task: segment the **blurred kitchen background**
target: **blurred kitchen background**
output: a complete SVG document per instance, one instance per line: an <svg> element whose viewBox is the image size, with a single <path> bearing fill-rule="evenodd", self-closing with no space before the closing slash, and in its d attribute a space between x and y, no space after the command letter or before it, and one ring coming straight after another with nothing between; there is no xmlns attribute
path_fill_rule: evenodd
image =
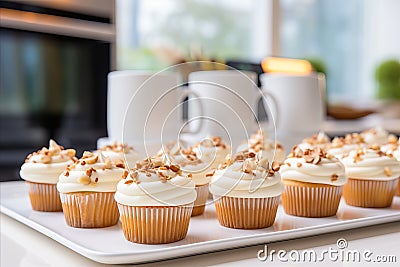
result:
<svg viewBox="0 0 400 267"><path fill-rule="evenodd" d="M19 179L18 170L27 154L48 144L49 138L53 138L66 147L76 148L79 155L84 150L96 149L96 139L107 135L106 120L107 73L113 70L135 69L156 71L177 63L200 60L221 62L240 69L262 72L261 61L269 56L309 60L315 71L325 72L329 119L345 119L361 117L372 112L391 119L400 117L400 0L232 0L188 0L184 1L168 0L13 0L0 2L0 181ZM260 119L264 118L260 108ZM204 65L198 68L208 68Z"/></svg>

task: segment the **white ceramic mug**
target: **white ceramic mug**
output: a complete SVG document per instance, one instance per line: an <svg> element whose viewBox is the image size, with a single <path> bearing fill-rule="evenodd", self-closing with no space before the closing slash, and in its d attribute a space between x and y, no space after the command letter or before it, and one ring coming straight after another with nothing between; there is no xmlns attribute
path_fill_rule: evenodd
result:
<svg viewBox="0 0 400 267"><path fill-rule="evenodd" d="M235 145L252 133L257 129L256 117L257 113L257 101L261 98L261 93L256 84L257 75L253 72L241 72L234 70L215 70L211 71L204 71L192 72L189 76L189 87L190 91L196 93L200 98L193 98L189 104L189 121L193 120L204 122L200 132L201 137L209 135L218 135L224 138L231 138L231 142ZM203 103L203 117L196 113L200 110L196 107L199 103Z"/></svg>
<svg viewBox="0 0 400 267"><path fill-rule="evenodd" d="M325 78L323 74L319 73L314 73L302 75L275 73L267 73L260 76L263 92L265 96L264 101L270 108L275 122L277 137L289 148L299 142L306 137L321 130L322 125L325 118Z"/></svg>
<svg viewBox="0 0 400 267"><path fill-rule="evenodd" d="M182 100L190 94L195 94L187 90L183 90L178 85L179 76L174 73L156 73L128 70L126 71L115 71L108 74L108 87L107 126L109 139L127 143L141 147L145 143L158 145L172 140L176 140L184 125L182 118ZM197 108L201 111L202 106L198 104Z"/></svg>

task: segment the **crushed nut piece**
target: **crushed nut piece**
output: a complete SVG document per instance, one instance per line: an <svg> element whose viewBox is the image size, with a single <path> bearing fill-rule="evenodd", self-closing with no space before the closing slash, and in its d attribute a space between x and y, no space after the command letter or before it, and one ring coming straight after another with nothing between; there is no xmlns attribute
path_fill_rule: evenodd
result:
<svg viewBox="0 0 400 267"><path fill-rule="evenodd" d="M79 183L82 184L87 185L91 183L91 180L88 176L84 175L85 176L81 176L78 180Z"/></svg>
<svg viewBox="0 0 400 267"><path fill-rule="evenodd" d="M385 175L389 177L390 176L392 176L392 172L388 167L384 167L384 171Z"/></svg>
<svg viewBox="0 0 400 267"><path fill-rule="evenodd" d="M298 168L302 167L302 163L300 162L298 162L297 165Z"/></svg>

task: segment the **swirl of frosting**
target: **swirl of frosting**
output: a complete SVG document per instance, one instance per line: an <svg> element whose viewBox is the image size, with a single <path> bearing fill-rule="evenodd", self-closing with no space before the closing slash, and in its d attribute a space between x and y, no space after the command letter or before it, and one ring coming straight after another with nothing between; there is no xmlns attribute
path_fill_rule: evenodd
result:
<svg viewBox="0 0 400 267"><path fill-rule="evenodd" d="M209 165L209 168L217 168L221 164L225 162L225 158L230 152L230 148L227 144L223 142L222 138L218 136L211 136L213 137L208 137L193 146L193 150L196 154L197 158L198 158Z"/></svg>
<svg viewBox="0 0 400 267"><path fill-rule="evenodd" d="M92 152L85 151L82 157L72 165L66 168L66 170L59 176L59 180L57 184L57 188L60 193L82 192L86 191L93 192L115 192L116 190L117 184L121 179L122 174L124 173L124 169L116 166L111 160L107 158L100 152L90 153Z"/></svg>
<svg viewBox="0 0 400 267"><path fill-rule="evenodd" d="M291 180L310 183L325 184L337 186L343 186L346 182L345 167L339 160L332 155L326 153L320 148L309 149L303 150L295 146L292 152L285 161L280 170L281 176L283 180Z"/></svg>
<svg viewBox="0 0 400 267"><path fill-rule="evenodd" d="M262 158L266 158L269 162L276 161L280 163L284 161L285 157L285 152L282 145L278 141L274 142L273 140L269 139L266 133L260 130L255 134L251 135L251 136L247 141L242 144L238 146L236 152L250 151L259 154Z"/></svg>
<svg viewBox="0 0 400 267"><path fill-rule="evenodd" d="M66 149L65 151L63 147L58 145L54 140L49 140L49 148L45 147L38 151L28 155L26 159L24 164L21 166L20 175L22 179L32 182L41 183L56 184L58 180L59 175L63 172L68 165L73 164L76 159L74 149Z"/></svg>
<svg viewBox="0 0 400 267"><path fill-rule="evenodd" d="M364 144L362 137L359 134L355 133L351 134L347 134L344 138L342 137L335 137L330 144L327 145L326 149L328 154L334 155L340 159L341 157L342 156L348 154L349 152L365 146L365 142Z"/></svg>
<svg viewBox="0 0 400 267"><path fill-rule="evenodd" d="M346 169L346 175L350 178L360 179L375 180L383 180L381 181L396 179L400 177L400 162L395 159L390 157L386 154L378 149L373 149L363 148L357 150L351 151L347 157L345 157L341 160L344 165Z"/></svg>
<svg viewBox="0 0 400 267"><path fill-rule="evenodd" d="M389 137L389 133L384 129L381 127L375 127L362 132L361 135L362 139L363 137L364 142L370 145L382 145L387 143Z"/></svg>
<svg viewBox="0 0 400 267"><path fill-rule="evenodd" d="M117 186L117 191L115 195L115 199L118 203L129 206L175 206L188 205L195 201L197 195L194 182L180 170L179 166L174 165L158 164L149 159L149 164L141 165L140 163L137 168L132 169L129 173L126 171Z"/></svg>
<svg viewBox="0 0 400 267"><path fill-rule="evenodd" d="M187 149L184 149L178 145L175 144L170 146L167 150L161 150L157 153L156 157L163 159L167 163L171 165L175 165L179 166L183 173L190 174L193 182L197 185L203 185L209 183L210 181L209 177L206 177L206 173L208 172L210 168L211 162L205 162L199 158L194 150L194 148L189 146Z"/></svg>
<svg viewBox="0 0 400 267"><path fill-rule="evenodd" d="M140 159L140 156L138 152L132 147L127 145L128 144L123 144L115 142L113 145L108 145L103 147L98 150L101 151L104 156L108 158L117 165L124 167L120 164L126 165L127 168L132 167L134 167L136 162Z"/></svg>
<svg viewBox="0 0 400 267"><path fill-rule="evenodd" d="M209 187L211 193L216 196L226 196L244 198L262 198L278 196L282 193L284 186L281 181L279 173L279 163L274 162L270 168L267 158L261 159L261 157L253 152L243 152L235 155L235 157L232 161L228 159L227 162L218 169L212 174L212 180Z"/></svg>

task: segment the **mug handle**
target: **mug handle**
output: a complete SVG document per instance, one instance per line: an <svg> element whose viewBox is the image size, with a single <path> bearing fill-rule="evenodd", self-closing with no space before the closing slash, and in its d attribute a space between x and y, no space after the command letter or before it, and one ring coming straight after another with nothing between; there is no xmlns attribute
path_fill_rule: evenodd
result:
<svg viewBox="0 0 400 267"><path fill-rule="evenodd" d="M276 128L279 123L279 114L278 105L275 96L274 97L271 93L264 91L266 90L260 90L262 94L266 101L270 100L270 101L273 105L274 106L275 114L272 114L272 110L269 108L264 106L264 108L266 111L270 119L271 118L272 118L274 122L274 124L272 124L269 123L268 128L273 127L273 125L275 125ZM263 100L264 105L266 104Z"/></svg>
<svg viewBox="0 0 400 267"><path fill-rule="evenodd" d="M183 101L183 99L190 96L194 96L196 98L200 98L200 96L196 93L191 90L187 89L183 89L186 87L182 87L181 92L180 101ZM195 134L199 133L203 125L203 120L200 120L200 123L197 128L193 131L184 131L184 133L188 133ZM203 103L200 101L198 106L197 107L200 115L203 116L204 114ZM183 115L181 112L181 117L182 119ZM180 111L183 112L183 110Z"/></svg>

